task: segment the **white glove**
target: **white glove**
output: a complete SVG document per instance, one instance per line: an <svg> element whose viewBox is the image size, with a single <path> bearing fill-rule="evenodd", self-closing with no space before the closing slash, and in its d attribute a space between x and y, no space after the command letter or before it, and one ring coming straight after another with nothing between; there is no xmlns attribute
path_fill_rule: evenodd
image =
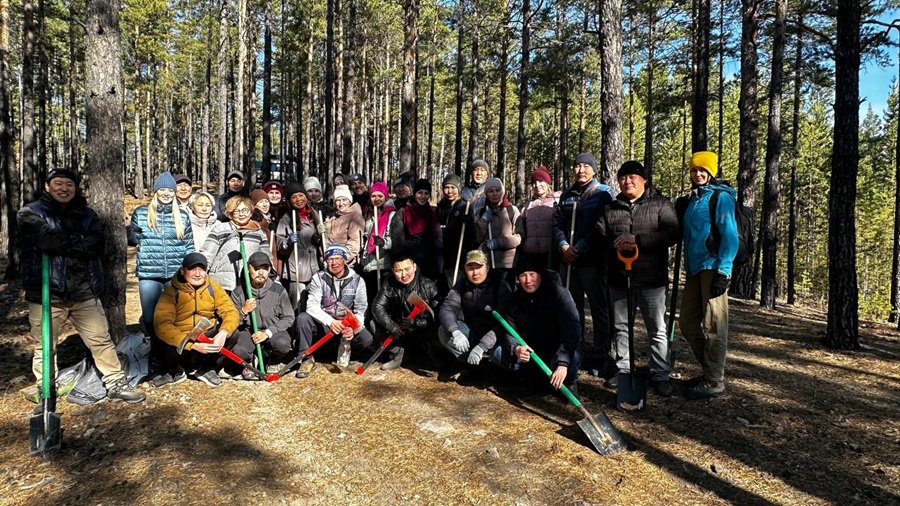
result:
<svg viewBox="0 0 900 506"><path fill-rule="evenodd" d="M468 338L466 337L464 333L458 330L452 332L452 336L450 344L453 349L461 353L468 352L470 347Z"/></svg>
<svg viewBox="0 0 900 506"><path fill-rule="evenodd" d="M485 350L479 345L474 346L468 356L467 362L471 365L478 365L485 356Z"/></svg>
<svg viewBox="0 0 900 506"><path fill-rule="evenodd" d="M317 226L317 230L320 235L324 235L326 231L326 225L323 223L319 223Z"/></svg>

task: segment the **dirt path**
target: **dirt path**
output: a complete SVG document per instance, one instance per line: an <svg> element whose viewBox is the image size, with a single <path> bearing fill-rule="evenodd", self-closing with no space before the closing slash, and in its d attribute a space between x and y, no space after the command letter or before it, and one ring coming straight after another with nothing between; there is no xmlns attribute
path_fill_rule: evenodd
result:
<svg viewBox="0 0 900 506"><path fill-rule="evenodd" d="M577 412L552 395L525 395L511 381L481 389L438 381L434 372L403 369L385 373L374 368L361 377L328 364L319 366L309 379L286 378L276 383L228 382L214 390L194 380L162 389L143 386L149 400L142 406L103 403L86 409L61 401L65 450L48 462L28 456L28 422L31 406L16 391L31 380L27 315L16 285L0 286L0 490L0 504L203 504L231 502L301 505L378 504L492 505L723 504L900 504L900 339L894 329L876 324L864 327L863 351L843 354L821 347L825 316L809 309L760 310L756 304L732 300L733 333L728 367L730 395L714 401L689 402L680 394L665 400L651 394L649 411L637 416L611 412L615 394L592 379L583 379L581 395L593 413L604 408L633 450L616 457L599 457L576 426ZM679 371L686 378L698 372L683 340L675 348ZM129 295L129 322L137 322L136 283Z"/></svg>

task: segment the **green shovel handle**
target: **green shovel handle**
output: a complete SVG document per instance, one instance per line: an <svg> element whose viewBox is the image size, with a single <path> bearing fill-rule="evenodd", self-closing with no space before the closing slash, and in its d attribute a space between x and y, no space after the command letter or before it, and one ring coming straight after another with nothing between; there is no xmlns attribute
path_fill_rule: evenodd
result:
<svg viewBox="0 0 900 506"><path fill-rule="evenodd" d="M528 347L527 343L520 336L497 311L492 311L492 314L497 321L502 325L507 332L515 338L518 343L522 346ZM536 353L532 351L530 355L532 361L534 361L543 372L550 378L553 374L549 368L541 358ZM567 387L564 384L560 386L560 390L563 394L574 406L578 407L582 406L581 402L575 397Z"/></svg>
<svg viewBox="0 0 900 506"><path fill-rule="evenodd" d="M243 269L243 276L247 295L247 299L252 298L252 287L243 237L240 233L239 236L239 243ZM257 356L260 371L265 371L265 367L263 359L262 349L260 343L255 344ZM249 315L253 334L255 334L258 330L255 311L251 311Z"/></svg>
<svg viewBox="0 0 900 506"><path fill-rule="evenodd" d="M51 386L55 378L52 370L53 360L51 332L51 312L49 283L50 277L50 259L48 253L42 253L42 277L41 300L42 311L41 318L42 367L42 385L41 399L49 399L51 395Z"/></svg>

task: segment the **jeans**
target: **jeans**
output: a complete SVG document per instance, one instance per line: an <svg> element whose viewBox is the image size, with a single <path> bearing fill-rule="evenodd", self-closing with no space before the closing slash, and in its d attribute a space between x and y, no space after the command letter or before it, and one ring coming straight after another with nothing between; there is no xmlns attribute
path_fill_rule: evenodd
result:
<svg viewBox="0 0 900 506"><path fill-rule="evenodd" d="M502 369L515 372L521 371L525 363L519 361L517 356L509 353L504 346L497 346L490 355L490 358L493 363ZM573 355L573 362L568 365L566 377L563 382L567 387L578 381L578 374L582 361L582 355L577 349ZM558 365L555 360L550 363L546 363L552 373ZM537 370L539 366L533 364L534 370ZM549 383L549 376L547 380Z"/></svg>
<svg viewBox="0 0 900 506"><path fill-rule="evenodd" d="M610 348L609 313L605 270L597 266L572 266L572 277L569 288L579 313L581 326L585 329L584 297L587 297L591 312L593 333L592 339L594 359L608 356ZM585 336L583 334L580 349L585 350L587 349ZM566 265L562 265L560 271L565 281Z"/></svg>
<svg viewBox="0 0 900 506"><path fill-rule="evenodd" d="M291 352L292 346L292 337L286 332L276 332L268 339L260 343L266 358L266 364L280 362ZM242 358L249 361L255 353L255 343L252 342L252 334L250 330L238 330L231 335L237 339L236 347L240 347L239 351L232 350L236 354ZM247 344L251 346L247 355Z"/></svg>
<svg viewBox="0 0 900 506"><path fill-rule="evenodd" d="M151 279L139 279L138 284L138 289L142 313L141 320L144 325L145 331L149 336L155 336L153 323L155 308L164 288L165 283L169 280Z"/></svg>
<svg viewBox="0 0 900 506"><path fill-rule="evenodd" d="M710 298L710 288L717 271L705 270L695 276L686 278L682 295L680 318L680 328L702 368L705 380L720 382L724 381L724 372L727 352L728 330L728 297L726 293L714 298Z"/></svg>
<svg viewBox="0 0 900 506"><path fill-rule="evenodd" d="M670 369L667 359L668 347L669 343L666 333L665 317L666 307L666 286L654 288L633 289L634 311L636 315L639 308L644 320L651 346L650 368L652 381L665 381L669 379ZM616 340L615 348L610 355L615 359L618 370L623 373L630 373L628 339L628 311L627 290L617 287L609 287Z"/></svg>

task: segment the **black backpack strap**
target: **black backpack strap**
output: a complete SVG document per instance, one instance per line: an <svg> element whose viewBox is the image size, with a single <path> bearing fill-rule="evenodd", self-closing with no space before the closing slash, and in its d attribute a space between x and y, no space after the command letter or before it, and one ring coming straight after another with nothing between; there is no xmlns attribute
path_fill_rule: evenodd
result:
<svg viewBox="0 0 900 506"><path fill-rule="evenodd" d="M716 223L716 212L719 195L723 190L714 189L711 197L710 198L709 206L711 223L710 225L711 233L717 246L720 242L721 236Z"/></svg>

